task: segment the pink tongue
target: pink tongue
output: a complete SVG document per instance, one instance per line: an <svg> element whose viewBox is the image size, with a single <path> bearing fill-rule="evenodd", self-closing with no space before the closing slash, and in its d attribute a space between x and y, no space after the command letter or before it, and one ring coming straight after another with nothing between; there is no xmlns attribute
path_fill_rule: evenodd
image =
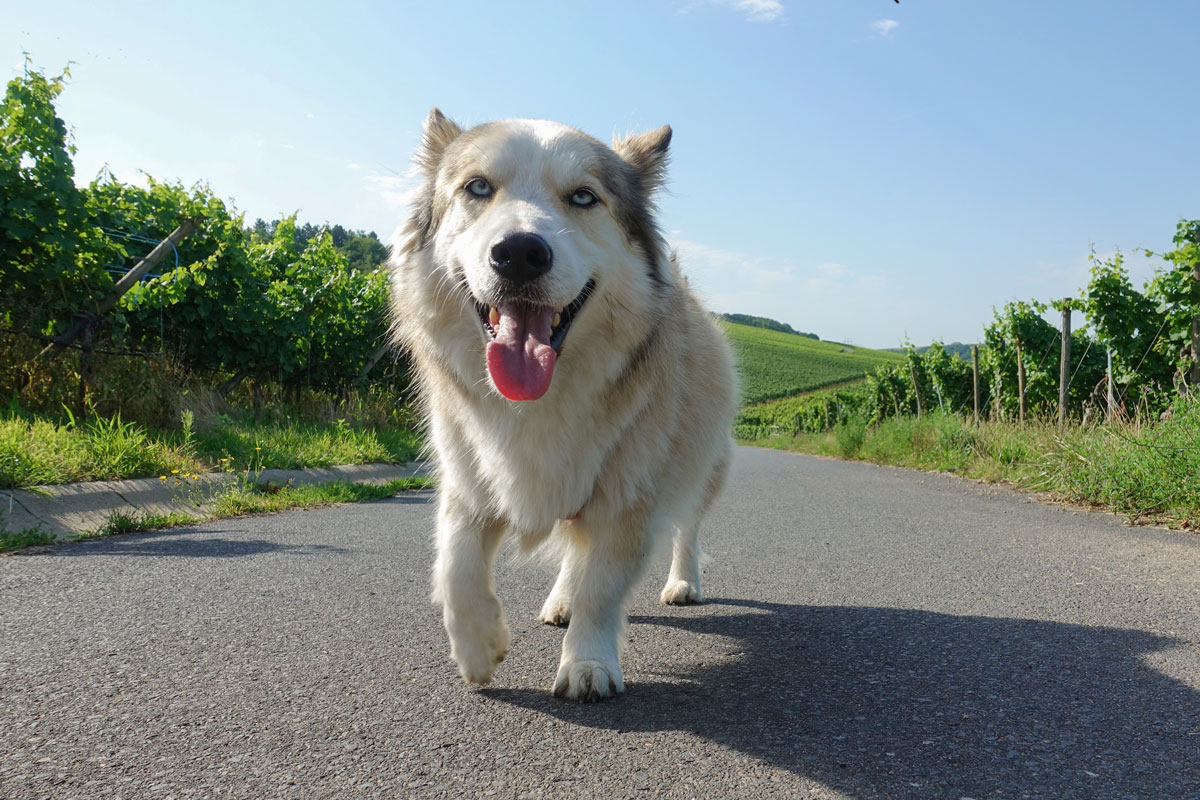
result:
<svg viewBox="0 0 1200 800"><path fill-rule="evenodd" d="M499 305L500 322L495 327L496 339L487 344L486 353L488 369L492 380L498 391L506 398L516 401L536 400L545 394L550 384L557 355L549 343L553 310L545 307L533 308L511 304Z"/></svg>

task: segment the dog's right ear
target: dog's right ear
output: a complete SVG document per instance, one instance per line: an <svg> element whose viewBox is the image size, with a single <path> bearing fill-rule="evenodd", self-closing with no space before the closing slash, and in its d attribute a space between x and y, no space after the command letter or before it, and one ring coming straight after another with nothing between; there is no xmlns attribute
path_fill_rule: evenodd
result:
<svg viewBox="0 0 1200 800"><path fill-rule="evenodd" d="M438 108L434 107L429 113L424 123L422 141L416 159L421 168L429 175L433 174L437 169L444 151L448 144L456 138L463 132L461 127L444 115Z"/></svg>
<svg viewBox="0 0 1200 800"><path fill-rule="evenodd" d="M660 188L665 182L668 157L668 150L672 137L672 129L668 124L658 129L622 138L614 137L613 148L618 155L637 169L641 175L647 192L652 193Z"/></svg>

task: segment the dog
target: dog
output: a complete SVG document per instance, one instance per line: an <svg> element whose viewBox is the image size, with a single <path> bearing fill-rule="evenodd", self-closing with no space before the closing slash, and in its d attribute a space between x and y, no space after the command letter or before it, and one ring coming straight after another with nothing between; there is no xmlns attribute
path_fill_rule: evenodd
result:
<svg viewBox="0 0 1200 800"><path fill-rule="evenodd" d="M464 129L434 108L427 117L414 165L422 180L408 216L397 231L390 260L394 335L411 360L439 483L433 600L441 605L452 657L468 683L486 684L506 654L510 638L491 572L501 539L513 535L524 552L545 546L562 559L558 577L540 612L541 622L567 626L553 694L590 702L625 690L619 659L624 639L626 599L658 537L673 534L672 562L660 600L671 605L699 602L701 595L699 523L725 482L732 454L731 432L737 397L734 363L727 340L691 292L655 220L654 196L664 182L671 128L616 139L611 147L574 128L548 121L504 120Z"/></svg>

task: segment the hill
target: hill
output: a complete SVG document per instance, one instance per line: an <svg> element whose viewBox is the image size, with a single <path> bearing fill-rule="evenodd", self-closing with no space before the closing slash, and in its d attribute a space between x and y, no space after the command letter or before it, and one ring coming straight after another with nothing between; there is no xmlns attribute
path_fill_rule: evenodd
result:
<svg viewBox="0 0 1200 800"><path fill-rule="evenodd" d="M754 327L762 328L818 340L821 338L812 333L797 331L788 324L770 318L741 314L720 314L719 316L723 321Z"/></svg>
<svg viewBox="0 0 1200 800"><path fill-rule="evenodd" d="M942 344L944 349L948 354L956 355L961 359L968 362L971 360L971 349L973 345L956 342L948 344ZM930 346L916 347L917 353L922 355L930 350ZM899 353L903 353L907 352L905 348L888 348L886 352Z"/></svg>
<svg viewBox="0 0 1200 800"><path fill-rule="evenodd" d="M737 354L742 384L742 401L744 405L785 397L861 378L880 364L902 362L905 358L900 354L848 346L770 330L722 321L722 325Z"/></svg>

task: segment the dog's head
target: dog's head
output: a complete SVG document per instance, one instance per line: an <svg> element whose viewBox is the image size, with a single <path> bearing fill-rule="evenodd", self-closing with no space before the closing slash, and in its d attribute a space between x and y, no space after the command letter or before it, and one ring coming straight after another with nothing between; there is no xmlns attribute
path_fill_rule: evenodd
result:
<svg viewBox="0 0 1200 800"><path fill-rule="evenodd" d="M464 130L435 108L425 121L423 142L415 160L426 177L394 256L397 269L425 272L413 278L437 289L435 303L450 305L436 324L462 327L462 317L469 317L493 387L509 400L536 400L547 392L566 339L605 334L612 322L596 306L641 307L674 278L667 266L664 242L652 218L651 197L663 181L671 132L669 127L615 141L612 148L578 130L553 122L508 119ZM398 291L414 290L398 279Z"/></svg>

